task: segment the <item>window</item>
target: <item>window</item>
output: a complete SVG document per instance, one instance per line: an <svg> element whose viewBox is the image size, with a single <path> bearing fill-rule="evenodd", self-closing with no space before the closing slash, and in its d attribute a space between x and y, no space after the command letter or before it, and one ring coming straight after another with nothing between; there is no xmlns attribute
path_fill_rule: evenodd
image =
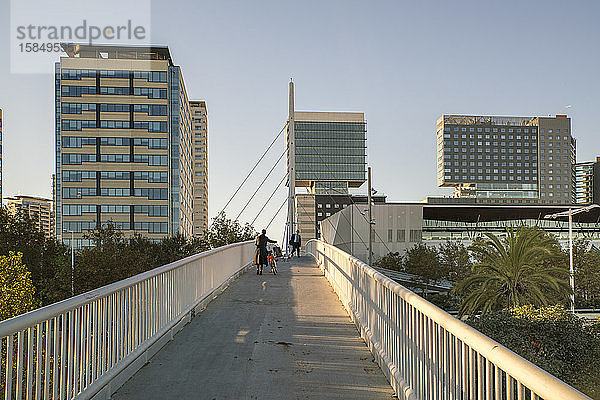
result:
<svg viewBox="0 0 600 400"><path fill-rule="evenodd" d="M96 70L69 69L61 69L61 80L79 80L83 77L96 78Z"/></svg>
<svg viewBox="0 0 600 400"><path fill-rule="evenodd" d="M396 241L399 242L405 242L405 230L403 229L397 229L396 234Z"/></svg>
<svg viewBox="0 0 600 400"><path fill-rule="evenodd" d="M150 88L142 87L144 88L136 87L133 94L137 96L145 96L149 98L155 98L166 99L167 97L167 89L157 88Z"/></svg>
<svg viewBox="0 0 600 400"><path fill-rule="evenodd" d="M106 87L102 86L104 87L100 87L100 94L103 95L130 95L130 92L129 87Z"/></svg>
<svg viewBox="0 0 600 400"><path fill-rule="evenodd" d="M410 242L420 242L422 237L422 231L420 230L410 230Z"/></svg>

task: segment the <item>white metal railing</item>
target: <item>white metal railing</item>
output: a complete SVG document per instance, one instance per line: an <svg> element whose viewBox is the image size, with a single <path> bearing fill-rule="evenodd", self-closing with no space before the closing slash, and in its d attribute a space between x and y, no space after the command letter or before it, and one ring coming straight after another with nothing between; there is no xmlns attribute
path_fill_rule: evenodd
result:
<svg viewBox="0 0 600 400"><path fill-rule="evenodd" d="M195 255L46 307L0 322L0 340L2 351L0 381L5 399L55 399L90 398L108 386L113 379L162 337L171 332L173 328L192 313L196 306L211 296L230 279L240 273L250 261L255 247L252 241L225 246Z"/></svg>
<svg viewBox="0 0 600 400"><path fill-rule="evenodd" d="M306 246L307 252L312 254L336 293L354 321L400 399L448 399L507 400L518 399L573 400L590 398L531 363L378 272L356 258L331 245L312 239Z"/></svg>

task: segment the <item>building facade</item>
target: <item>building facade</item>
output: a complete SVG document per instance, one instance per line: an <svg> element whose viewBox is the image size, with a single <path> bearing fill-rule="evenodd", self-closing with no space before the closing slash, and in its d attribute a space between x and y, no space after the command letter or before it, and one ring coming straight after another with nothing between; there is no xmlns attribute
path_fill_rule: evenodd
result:
<svg viewBox="0 0 600 400"><path fill-rule="evenodd" d="M476 203L525 204L572 204L575 199L575 178L573 170L576 153L576 143L571 134L570 118L564 115L558 115L554 117L509 117L444 115L437 120L437 176L438 186L455 187L454 197L471 199Z"/></svg>
<svg viewBox="0 0 600 400"><path fill-rule="evenodd" d="M193 232L196 237L202 235L208 230L208 128L207 109L205 101L190 101L190 106L192 117L192 128L194 136L194 167L193 190Z"/></svg>
<svg viewBox="0 0 600 400"><path fill-rule="evenodd" d="M181 67L174 65L168 47L107 46L63 44L67 56L60 59L55 68L56 158L56 233L59 240L63 238L63 232L74 232L77 247L91 245L84 237L85 231L110 222L127 236L137 233L154 240L180 233L186 236L192 236L193 146L192 118ZM71 234L64 234L64 241L69 243Z"/></svg>
<svg viewBox="0 0 600 400"><path fill-rule="evenodd" d="M318 222L324 219L327 212L321 209L326 205L332 207L351 204L349 189L359 187L366 181L366 123L364 113L334 112L294 112L295 147L295 184L297 188L306 188L308 193L296 194L296 220L302 236L306 239L319 237L319 227Z"/></svg>
<svg viewBox="0 0 600 400"><path fill-rule="evenodd" d="M506 226L537 226L555 235L561 244L567 246L569 238L567 218L562 220L544 219L546 215L566 211L569 206L551 205L499 205L469 204L386 203L374 205L372 214L375 221L373 240L373 251L375 260L391 252L397 252L401 254L418 243L436 246L449 240L458 241L467 246L486 233L493 233L501 236L506 234ZM354 205L343 209L321 222L322 236L323 240L334 245L366 262L368 258L368 225L366 219L362 218L360 206ZM573 233L575 239L587 239L597 246L600 244L600 209L595 209L587 213L583 213L573 216Z"/></svg>
<svg viewBox="0 0 600 400"><path fill-rule="evenodd" d="M43 198L31 196L17 195L19 196L10 197L6 199L7 210L13 215L25 215L35 222L38 229L43 232L46 238L50 239L54 237L54 214L52 208L52 204L51 200Z"/></svg>
<svg viewBox="0 0 600 400"><path fill-rule="evenodd" d="M366 195L360 195L348 194L344 195L336 194L322 194L318 195L308 194L296 194L296 207L298 219L298 228L306 238L317 238L321 237L321 222L342 209L352 205L358 205L362 211L361 218L366 219L366 212L368 200ZM384 204L386 201L386 195L379 195L377 196L372 196L372 204Z"/></svg>
<svg viewBox="0 0 600 400"><path fill-rule="evenodd" d="M584 162L575 164L575 203L581 205L600 204L600 157L597 157L595 162Z"/></svg>

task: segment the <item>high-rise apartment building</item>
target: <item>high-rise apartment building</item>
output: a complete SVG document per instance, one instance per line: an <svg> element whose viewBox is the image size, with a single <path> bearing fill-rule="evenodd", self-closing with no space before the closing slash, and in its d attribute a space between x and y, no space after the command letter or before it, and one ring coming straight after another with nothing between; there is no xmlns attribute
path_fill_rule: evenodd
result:
<svg viewBox="0 0 600 400"><path fill-rule="evenodd" d="M192 117L181 68L173 63L168 47L158 46L145 47L66 44L62 46L67 54L55 66L56 140L56 238L61 239L65 230L74 232L77 246L90 245L84 238L85 231L110 221L127 236L136 233L156 240L179 233L188 236L192 235L193 149ZM71 234L65 234L64 241L69 242Z"/></svg>
<svg viewBox="0 0 600 400"><path fill-rule="evenodd" d="M202 235L208 228L208 129L207 109L205 101L190 101L190 106L192 117L192 127L194 138L194 153L193 202L193 232L195 236Z"/></svg>
<svg viewBox="0 0 600 400"><path fill-rule="evenodd" d="M54 237L54 215L52 209L51 200L43 198L31 196L17 195L19 196L10 197L6 199L7 209L13 215L25 215L35 222L38 229L44 233L45 237L50 239Z"/></svg>
<svg viewBox="0 0 600 400"><path fill-rule="evenodd" d="M597 157L595 162L584 162L575 164L575 203L581 205L600 204L600 157Z"/></svg>
<svg viewBox="0 0 600 400"><path fill-rule="evenodd" d="M437 176L438 186L450 186L455 188L455 196L478 203L522 203L571 204L574 200L574 178L573 168L576 152L576 143L571 134L570 118L564 115L558 115L554 117L510 117L443 115L437 122Z"/></svg>
<svg viewBox="0 0 600 400"><path fill-rule="evenodd" d="M336 205L349 203L349 188L358 188L366 181L366 124L364 113L338 112L294 112L295 164L295 187L307 188L308 193L296 195L296 220L301 233L306 240L318 236L318 221L325 218L325 212L318 213L318 207L327 204ZM317 201L325 197L330 200Z"/></svg>

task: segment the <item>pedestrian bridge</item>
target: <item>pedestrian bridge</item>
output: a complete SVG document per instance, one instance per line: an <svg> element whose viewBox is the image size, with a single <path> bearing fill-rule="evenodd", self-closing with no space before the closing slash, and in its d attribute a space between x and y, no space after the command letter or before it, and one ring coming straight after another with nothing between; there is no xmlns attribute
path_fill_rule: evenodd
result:
<svg viewBox="0 0 600 400"><path fill-rule="evenodd" d="M250 264L255 246L249 241L211 250L14 318L0 323L0 338L2 345L1 389L6 399L197 399L394 399L531 399L585 399L589 398L478 332L363 263L333 246L315 240L307 242L306 256L279 263L280 274L256 276Z"/></svg>

